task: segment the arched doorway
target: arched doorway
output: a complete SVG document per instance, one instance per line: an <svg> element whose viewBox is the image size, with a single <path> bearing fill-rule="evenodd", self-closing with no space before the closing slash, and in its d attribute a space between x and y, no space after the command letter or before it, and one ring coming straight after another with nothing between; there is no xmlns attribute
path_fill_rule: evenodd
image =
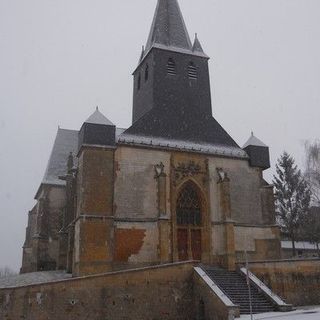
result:
<svg viewBox="0 0 320 320"><path fill-rule="evenodd" d="M179 261L194 260L201 260L201 240L202 218L202 207L199 195L198 187L192 182L187 182L182 188L177 198L176 213L177 237L177 245Z"/></svg>

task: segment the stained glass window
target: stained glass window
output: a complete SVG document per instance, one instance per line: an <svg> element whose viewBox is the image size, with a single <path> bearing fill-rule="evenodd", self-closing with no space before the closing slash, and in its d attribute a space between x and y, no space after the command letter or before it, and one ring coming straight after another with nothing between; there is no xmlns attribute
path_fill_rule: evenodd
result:
<svg viewBox="0 0 320 320"><path fill-rule="evenodd" d="M199 199L197 192L192 184L187 184L180 193L178 198L176 211L177 217L177 225L192 225L197 226L201 225L201 207Z"/></svg>

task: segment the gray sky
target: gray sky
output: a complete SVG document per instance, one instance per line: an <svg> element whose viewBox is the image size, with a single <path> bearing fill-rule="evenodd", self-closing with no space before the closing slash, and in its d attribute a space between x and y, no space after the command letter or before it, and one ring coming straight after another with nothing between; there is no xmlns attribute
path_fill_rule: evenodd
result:
<svg viewBox="0 0 320 320"><path fill-rule="evenodd" d="M62 128L79 129L82 123L94 110L98 104L102 112L119 127L127 127L131 124L132 84L131 73L137 65L142 46L146 41L157 0L112 1L100 0L0 0L0 216L0 267L6 265L19 270L28 212L34 204L33 198L42 178L59 124ZM204 49L210 57L211 82L214 116L241 146L245 143L252 129L256 136L270 146L273 163L284 149L293 154L299 165L303 164L303 140L320 138L319 122L320 116L320 0L179 0L191 36L197 32ZM273 173L269 170L267 178Z"/></svg>

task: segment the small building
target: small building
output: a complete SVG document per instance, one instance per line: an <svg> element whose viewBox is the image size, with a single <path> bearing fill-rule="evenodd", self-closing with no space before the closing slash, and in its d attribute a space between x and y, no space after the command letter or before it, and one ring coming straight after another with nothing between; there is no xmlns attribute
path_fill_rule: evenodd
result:
<svg viewBox="0 0 320 320"><path fill-rule="evenodd" d="M295 247L297 254L298 258L318 258L319 256L316 244L315 244L308 242L301 241L297 241L296 243L295 241ZM282 258L287 259L288 259L293 257L293 246L292 241L286 240L282 240L281 243L282 254Z"/></svg>

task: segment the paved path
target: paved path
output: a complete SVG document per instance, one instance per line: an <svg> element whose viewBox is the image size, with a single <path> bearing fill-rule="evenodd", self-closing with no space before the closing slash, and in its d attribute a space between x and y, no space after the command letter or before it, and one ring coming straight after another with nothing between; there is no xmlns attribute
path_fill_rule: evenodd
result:
<svg viewBox="0 0 320 320"><path fill-rule="evenodd" d="M269 320L267 319L274 320L320 320L320 306L315 306L317 307L310 307L300 308L297 310L292 312L280 313L282 312L269 313L254 315L253 318L255 320ZM250 316L246 315L239 318L242 320L251 320Z"/></svg>

